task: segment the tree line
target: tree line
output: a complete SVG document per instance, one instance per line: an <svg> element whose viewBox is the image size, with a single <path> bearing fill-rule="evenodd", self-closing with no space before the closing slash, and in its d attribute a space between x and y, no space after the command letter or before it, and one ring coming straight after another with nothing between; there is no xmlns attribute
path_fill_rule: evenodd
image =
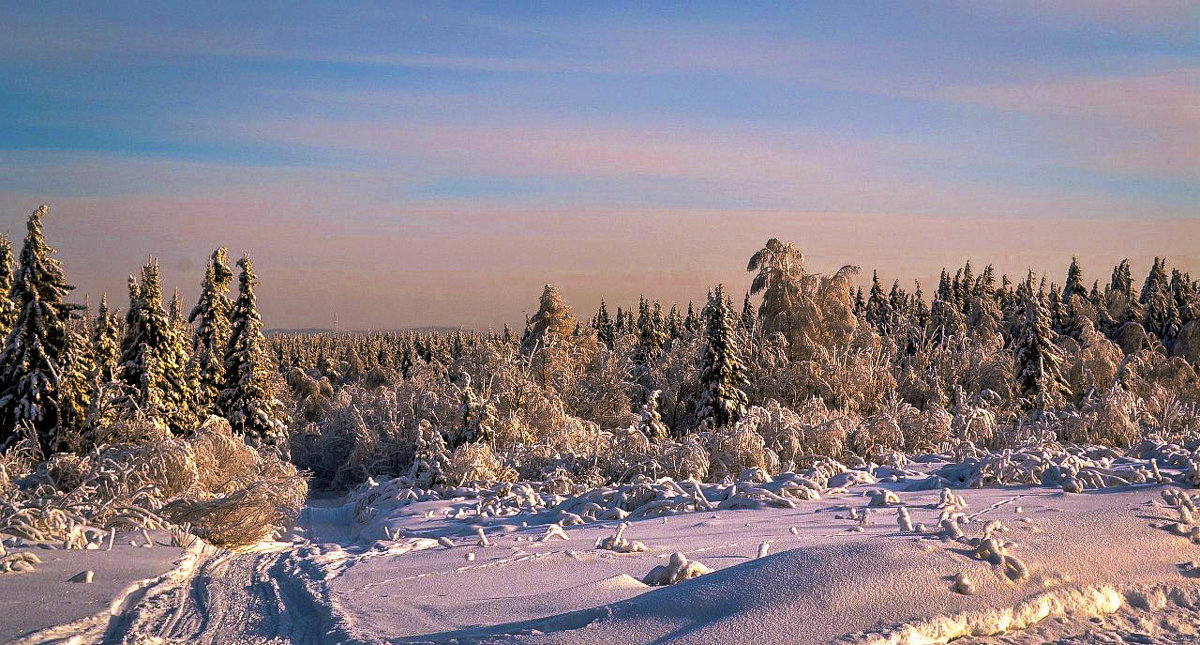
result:
<svg viewBox="0 0 1200 645"><path fill-rule="evenodd" d="M30 215L21 252L14 263L11 241L0 235L0 332L6 339L0 358L0 451L32 434L43 453L65 450L86 450L100 442L106 430L120 420L134 417L165 425L178 434L192 430L205 415L221 415L250 442L286 450L288 417L275 389L276 373L257 309L254 290L258 281L249 257L240 258L236 301L227 295L234 276L224 248L215 250L208 263L200 300L186 317L177 293L165 306L157 261L150 257L138 275L129 277L129 302L123 317L103 296L96 311L67 301L72 290L62 265L45 238L43 222L50 209L44 205Z"/></svg>

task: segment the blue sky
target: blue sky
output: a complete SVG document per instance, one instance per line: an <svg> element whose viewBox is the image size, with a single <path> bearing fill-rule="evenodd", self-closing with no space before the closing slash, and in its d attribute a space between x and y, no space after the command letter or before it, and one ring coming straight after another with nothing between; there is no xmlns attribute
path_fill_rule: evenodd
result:
<svg viewBox="0 0 1200 645"><path fill-rule="evenodd" d="M151 252L164 258L166 279L192 296L207 252L217 242L254 255L261 270L268 325L328 325L334 312L350 327L385 327L428 324L496 325L519 322L545 281L553 281L585 313L603 296L614 302L635 301L638 294L685 302L719 280L742 287L744 261L769 235L794 239L818 271L853 262L890 277L930 279L940 266L972 257L1016 272L1027 266L1059 273L1074 252L1100 277L1122 256L1144 264L1157 252L1194 272L1200 269L1200 63L1200 8L1193 2L1129 0L999 2L661 3L0 3L6 24L0 59L0 227L19 234L23 215L45 201L55 209L48 229L81 293L122 292L123 278Z"/></svg>

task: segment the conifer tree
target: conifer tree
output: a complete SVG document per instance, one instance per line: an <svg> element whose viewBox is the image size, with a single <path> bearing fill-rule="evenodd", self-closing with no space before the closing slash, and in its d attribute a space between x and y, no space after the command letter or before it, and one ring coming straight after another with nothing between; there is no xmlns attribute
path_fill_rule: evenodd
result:
<svg viewBox="0 0 1200 645"><path fill-rule="evenodd" d="M755 313L751 303L750 293L746 292L739 322L740 327L744 330L749 331L754 329L755 317Z"/></svg>
<svg viewBox="0 0 1200 645"><path fill-rule="evenodd" d="M78 437L85 429L88 411L96 392L98 382L95 360L94 347L89 341L87 332L91 322L85 319L68 328L68 342L66 347L60 394L60 418L59 438L61 443L68 437Z"/></svg>
<svg viewBox="0 0 1200 645"><path fill-rule="evenodd" d="M1178 269L1173 269L1170 288L1175 308L1178 314L1180 328L1200 316L1198 296L1195 286L1188 273L1183 273Z"/></svg>
<svg viewBox="0 0 1200 645"><path fill-rule="evenodd" d="M748 399L742 388L746 386L745 368L739 354L733 313L721 284L710 295L704 314L706 325L706 339L700 381L701 394L698 409L697 421L702 424L708 423L715 428L731 426L744 416Z"/></svg>
<svg viewBox="0 0 1200 645"><path fill-rule="evenodd" d="M640 410L640 419L637 427L644 435L654 441L665 440L668 436L668 429L661 417L659 405L661 390L654 390Z"/></svg>
<svg viewBox="0 0 1200 645"><path fill-rule="evenodd" d="M1062 298L1065 302L1069 302L1071 297L1076 294L1086 295L1086 288L1083 282L1083 271L1076 256L1073 256L1068 270L1066 281L1062 293Z"/></svg>
<svg viewBox="0 0 1200 645"><path fill-rule="evenodd" d="M988 302L995 303L996 297L996 289L995 270L993 265L988 264L978 278L975 283L973 295L981 298Z"/></svg>
<svg viewBox="0 0 1200 645"><path fill-rule="evenodd" d="M231 324L230 318L233 306L227 294L234 276L228 264L226 247L220 247L213 252L207 266L199 300L188 316L188 322L197 324L193 339L193 354L199 376L196 397L200 409L207 413L216 412L221 390L224 386L224 359L229 340Z"/></svg>
<svg viewBox="0 0 1200 645"><path fill-rule="evenodd" d="M0 236L0 335L6 336L11 330L18 314L17 304L10 297L14 281L13 256L11 242L6 234Z"/></svg>
<svg viewBox="0 0 1200 645"><path fill-rule="evenodd" d="M888 299L882 288L876 270L873 275L869 298L866 303L865 320L881 334L887 334L891 317L890 307Z"/></svg>
<svg viewBox="0 0 1200 645"><path fill-rule="evenodd" d="M1144 284L1139 300L1143 310L1142 324L1148 332L1157 336L1166 343L1172 340L1178 331L1179 321L1166 270L1166 261L1156 257Z"/></svg>
<svg viewBox="0 0 1200 645"><path fill-rule="evenodd" d="M926 327L929 321L930 314L928 305L924 299L920 281L914 281L915 291L914 289L912 304L912 314L918 328L922 330Z"/></svg>
<svg viewBox="0 0 1200 645"><path fill-rule="evenodd" d="M696 332L699 328L699 322L694 309L694 305L692 301L689 301L686 315L683 322L684 329L690 332Z"/></svg>
<svg viewBox="0 0 1200 645"><path fill-rule="evenodd" d="M116 380L118 375L120 355L120 331L117 314L109 309L106 293L101 299L92 331L92 344L94 351L94 360L97 380L100 385L108 384Z"/></svg>
<svg viewBox="0 0 1200 645"><path fill-rule="evenodd" d="M597 331L598 340L611 350L614 346L616 336L616 332L613 321L610 317L605 301L602 298L599 310L596 316L594 326Z"/></svg>
<svg viewBox="0 0 1200 645"><path fill-rule="evenodd" d="M194 400L187 372L189 358L183 335L163 307L158 260L151 258L143 268L140 284L133 276L129 277L130 303L126 318L125 336L121 345L121 378L134 390L130 400L147 415L159 419L178 432L189 429L195 423Z"/></svg>
<svg viewBox="0 0 1200 645"><path fill-rule="evenodd" d="M1140 321L1142 317L1142 312L1137 292L1133 282L1131 269L1128 259L1123 259L1113 270L1108 292L1108 300L1116 306L1113 315L1118 326L1133 321Z"/></svg>
<svg viewBox="0 0 1200 645"><path fill-rule="evenodd" d="M1051 327L1050 314L1042 299L1033 293L1031 273L1021 294L1024 309L1021 319L1018 339L1015 345L1015 364L1017 394L1028 399L1033 406L1045 410L1060 404L1069 387L1065 378L1064 353L1054 342L1054 333Z"/></svg>
<svg viewBox="0 0 1200 645"><path fill-rule="evenodd" d="M679 337L683 328L683 321L676 304L672 304L667 321L667 332L669 337L673 339Z"/></svg>
<svg viewBox="0 0 1200 645"><path fill-rule="evenodd" d="M258 283L251 260L244 255L236 264L240 269L238 295L231 318L231 333L224 363L226 384L221 393L220 406L231 426L253 444L273 446L286 454L288 416L281 401L277 398L272 377L274 368L266 351L266 340L262 333L262 321L258 312L254 288Z"/></svg>
<svg viewBox="0 0 1200 645"><path fill-rule="evenodd" d="M43 450L50 451L56 447L60 416L61 377L64 373L69 334L68 325L71 313L80 307L64 302L72 287L67 284L61 263L53 256L56 251L45 242L42 219L48 212L48 206L44 205L30 215L27 225L27 232L10 294L17 315L7 336L4 349L0 356L0 450L11 444L24 424L32 426Z"/></svg>

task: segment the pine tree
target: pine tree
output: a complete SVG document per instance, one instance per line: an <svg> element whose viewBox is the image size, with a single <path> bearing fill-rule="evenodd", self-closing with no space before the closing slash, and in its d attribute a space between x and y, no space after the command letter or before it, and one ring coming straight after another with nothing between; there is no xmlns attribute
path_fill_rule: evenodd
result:
<svg viewBox="0 0 1200 645"><path fill-rule="evenodd" d="M1083 282L1083 271L1076 256L1073 256L1068 270L1066 281L1062 293L1062 298L1065 302L1069 302L1071 297L1076 294L1086 296L1086 288Z"/></svg>
<svg viewBox="0 0 1200 645"><path fill-rule="evenodd" d="M1115 321L1118 326L1133 321L1141 321L1142 313L1136 288L1134 287L1131 268L1128 260L1124 259L1114 268L1108 291L1109 301L1115 305Z"/></svg>
<svg viewBox="0 0 1200 645"><path fill-rule="evenodd" d="M0 335L6 336L11 330L18 314L18 309L16 304L10 297L14 281L13 256L11 242L7 235L0 235Z"/></svg>
<svg viewBox="0 0 1200 645"><path fill-rule="evenodd" d="M995 303L996 297L996 289L995 270L992 264L988 264L977 280L972 294L990 303Z"/></svg>
<svg viewBox="0 0 1200 645"><path fill-rule="evenodd" d="M68 328L68 342L66 347L60 393L60 420L59 438L61 443L68 437L79 437L85 429L89 408L95 395L98 384L94 348L89 341L87 333L90 322L85 319ZM82 446L76 445L70 447L77 448Z"/></svg>
<svg viewBox="0 0 1200 645"><path fill-rule="evenodd" d="M668 438L668 429L661 417L659 405L661 390L654 390L641 408L638 429L647 437L654 441L662 440Z"/></svg>
<svg viewBox="0 0 1200 645"><path fill-rule="evenodd" d="M746 386L745 368L739 353L733 313L721 284L710 295L704 313L707 341L704 351L700 381L701 395L698 408L697 421L702 424L708 423L715 428L731 426L744 416L748 399L742 388Z"/></svg>
<svg viewBox="0 0 1200 645"><path fill-rule="evenodd" d="M1179 330L1179 319L1166 270L1166 261L1156 257L1144 284L1139 300L1143 310L1142 324L1148 332L1157 336L1165 342L1171 341Z"/></svg>
<svg viewBox="0 0 1200 645"><path fill-rule="evenodd" d="M652 304L642 297L639 306L639 315L637 323L639 352L639 357L643 362L647 359L658 354L665 344L667 336L661 310L661 305L657 302Z"/></svg>
<svg viewBox="0 0 1200 645"><path fill-rule="evenodd" d="M744 330L749 331L753 330L756 316L752 306L749 292L746 292L739 322L740 327Z"/></svg>
<svg viewBox="0 0 1200 645"><path fill-rule="evenodd" d="M48 206L43 205L31 215L27 223L27 232L10 294L18 314L7 336L4 349L0 356L0 450L12 444L23 425L28 424L33 428L44 452L56 448L60 416L60 379L64 372L69 335L68 324L71 313L80 308L63 301L73 288L67 284L61 263L53 256L56 251L45 242L42 219L48 212Z"/></svg>
<svg viewBox="0 0 1200 645"><path fill-rule="evenodd" d="M1183 273L1178 269L1173 269L1171 278L1170 289L1179 320L1180 328L1200 316L1200 303L1196 289L1188 273Z"/></svg>
<svg viewBox="0 0 1200 645"><path fill-rule="evenodd" d="M1054 333L1051 327L1050 314L1042 299L1033 294L1031 282L1027 281L1026 288L1021 291L1024 310L1021 319L1018 341L1015 346L1016 389L1017 394L1028 399L1035 407L1045 410L1060 404L1069 387L1065 378L1064 353L1054 342Z"/></svg>
<svg viewBox="0 0 1200 645"><path fill-rule="evenodd" d="M605 301L602 299L599 310L596 317L594 327L596 328L599 341L603 343L609 350L613 349L616 336L616 331L612 320L610 317Z"/></svg>
<svg viewBox="0 0 1200 645"><path fill-rule="evenodd" d="M667 332L670 338L674 339L679 337L683 329L683 320L679 312L677 305L672 304L667 321Z"/></svg>
<svg viewBox="0 0 1200 645"><path fill-rule="evenodd" d="M231 334L224 362L226 384L220 395L220 406L231 426L253 444L271 446L286 454L287 448L287 425L290 421L281 401L277 398L272 378L274 370L267 352L266 340L262 333L262 322L257 309L254 288L258 282L251 260L244 255L236 264L241 270L239 277L239 293L233 310Z"/></svg>
<svg viewBox="0 0 1200 645"><path fill-rule="evenodd" d="M187 372L189 358L184 338L163 307L158 261L151 258L143 268L140 284L133 276L129 277L130 303L126 318L125 336L121 345L121 378L134 390L130 401L150 417L159 419L178 433L188 429L195 423L194 400Z"/></svg>
<svg viewBox="0 0 1200 645"><path fill-rule="evenodd" d="M891 315L889 300L883 290L876 270L873 274L872 284L869 297L866 303L865 320L881 334L888 334Z"/></svg>
<svg viewBox="0 0 1200 645"><path fill-rule="evenodd" d="M198 372L196 398L201 410L207 413L216 412L221 390L224 386L224 358L229 339L231 324L230 318L233 306L227 294L234 276L228 264L226 247L220 247L213 252L207 266L199 300L188 316L188 322L197 324L193 339L193 354Z"/></svg>
<svg viewBox="0 0 1200 645"><path fill-rule="evenodd" d="M102 296L92 331L92 342L97 381L102 385L110 383L116 380L118 375L120 355L120 329L116 313L109 310L106 294Z"/></svg>
<svg viewBox="0 0 1200 645"><path fill-rule="evenodd" d="M687 313L684 319L683 324L684 329L693 333L699 330L699 323L694 309L694 305L692 301L689 301L688 306Z"/></svg>

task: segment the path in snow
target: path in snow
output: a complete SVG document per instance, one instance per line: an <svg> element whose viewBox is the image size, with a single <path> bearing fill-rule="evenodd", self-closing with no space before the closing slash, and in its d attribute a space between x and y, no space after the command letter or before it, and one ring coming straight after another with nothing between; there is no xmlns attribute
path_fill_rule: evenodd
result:
<svg viewBox="0 0 1200 645"><path fill-rule="evenodd" d="M797 508L703 512L634 521L624 536L647 543L647 553L620 554L594 549L595 539L614 534L615 521L565 527L570 540L544 539L546 525L514 523L489 533L490 545L483 547L450 516L471 500L418 502L399 509L385 541L353 523L352 509L338 500L314 499L301 515L291 540L244 553L189 553L177 568L130 591L112 615L74 623L20 642L131 643L380 643L427 642L602 643L892 643L944 642L947 637L976 635L969 643L1021 643L1196 642L1200 581L1180 565L1200 558L1200 546L1159 527L1175 517L1159 498L1162 486L1146 485L1072 495L1034 487L959 490L969 503L967 536L978 535L988 520L1002 520L1013 552L1030 566L1029 579L1012 583L999 568L976 558L966 544L898 531L895 508L878 508L861 531L848 510L866 508L868 486L798 504ZM718 571L668 588L647 588L638 579L677 550ZM914 522L936 525L938 494L891 486L906 504ZM954 594L949 577L966 572L977 589L973 596ZM982 635L1024 622L1030 626L995 635ZM755 559L760 543L770 544L770 556ZM450 548L434 539L449 536Z"/></svg>

